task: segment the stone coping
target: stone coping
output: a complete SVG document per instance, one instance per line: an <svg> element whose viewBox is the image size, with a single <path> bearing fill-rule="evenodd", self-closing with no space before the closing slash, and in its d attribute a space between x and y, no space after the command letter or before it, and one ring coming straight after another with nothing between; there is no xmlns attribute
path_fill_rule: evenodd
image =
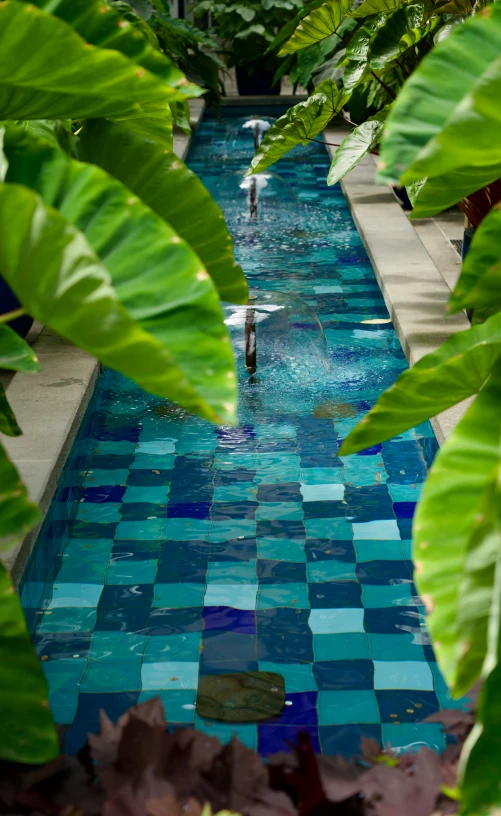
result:
<svg viewBox="0 0 501 816"><path fill-rule="evenodd" d="M41 371L35 374L14 373L7 386L7 396L24 434L18 438L2 437L2 443L28 488L30 496L39 506L44 517L49 508L62 471L98 379L101 364L94 358L44 327L33 345L41 366ZM40 529L40 525L28 534L22 543L2 555L2 561L12 574L15 585L19 583ZM204 99L190 100L190 121L194 131L197 127L204 113L205 104ZM186 155L191 139L189 135L176 131L174 135L174 151L183 159Z"/></svg>

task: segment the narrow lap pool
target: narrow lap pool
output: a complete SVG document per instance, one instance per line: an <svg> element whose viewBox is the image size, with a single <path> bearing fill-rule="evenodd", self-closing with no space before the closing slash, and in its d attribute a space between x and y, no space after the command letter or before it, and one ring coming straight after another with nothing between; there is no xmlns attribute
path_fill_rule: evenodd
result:
<svg viewBox="0 0 501 816"><path fill-rule="evenodd" d="M109 370L103 373L22 582L22 598L31 632L49 683L51 707L57 722L65 726L65 750L76 752L89 732L97 730L100 708L114 719L135 703L160 694L170 725L191 725L227 741L233 733L265 756L284 749L300 728L309 732L317 751L353 755L363 734L401 749L425 743L439 750L445 745L440 725L418 722L450 702L426 633L422 606L412 583L411 518L437 444L428 424L355 456L338 458L339 443L406 364L372 269L339 186L325 187L329 158L320 143L280 162L272 169L289 185L282 219L260 231L255 226L235 225L236 253L254 289L270 296L269 303L298 302L286 296L297 296L317 313L327 340L328 368L321 343L309 344L311 325L291 309L286 327L284 365L271 360L260 377L259 358L270 350L258 325L258 382L250 383L240 360L240 424L238 428L216 427L141 391L136 385ZM223 723L199 717L195 704L200 679L210 674L257 671L279 672L285 679L287 704L278 718L260 723ZM247 110L234 108L221 122L206 116L193 141L187 162L222 199L222 177L249 164L253 141L226 137L230 125ZM241 336L231 308L227 313L237 345ZM236 204L227 196L229 217Z"/></svg>

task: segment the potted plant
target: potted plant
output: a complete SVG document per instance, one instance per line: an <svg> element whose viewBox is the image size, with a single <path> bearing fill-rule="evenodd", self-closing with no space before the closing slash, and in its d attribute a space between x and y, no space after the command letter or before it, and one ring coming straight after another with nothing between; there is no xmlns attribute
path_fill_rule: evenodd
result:
<svg viewBox="0 0 501 816"><path fill-rule="evenodd" d="M193 7L195 15L209 14L210 23L221 44L227 68L235 67L239 95L276 95L280 93L280 78L275 79L275 74L281 62L275 53L266 53L276 34L285 23L294 18L302 4L301 0L225 0L202 0Z"/></svg>

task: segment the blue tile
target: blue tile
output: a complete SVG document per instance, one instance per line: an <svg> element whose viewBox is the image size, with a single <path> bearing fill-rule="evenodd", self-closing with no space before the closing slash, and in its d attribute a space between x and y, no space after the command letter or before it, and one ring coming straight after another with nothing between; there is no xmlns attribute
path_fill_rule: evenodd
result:
<svg viewBox="0 0 501 816"><path fill-rule="evenodd" d="M392 690L379 690L375 692L380 713L381 722L386 723L400 722L407 723L419 722L438 711L440 707L439 699L434 691L400 690L390 689Z"/></svg>
<svg viewBox="0 0 501 816"><path fill-rule="evenodd" d="M200 632L203 628L202 608L194 607L189 608L177 609L158 608L152 610L148 622L148 631L153 636L157 636L175 634L182 634L190 632Z"/></svg>
<svg viewBox="0 0 501 816"><path fill-rule="evenodd" d="M318 695L318 712L319 722L322 726L351 724L356 723L380 723L380 716L376 694L370 688L365 690L327 691L320 691Z"/></svg>
<svg viewBox="0 0 501 816"><path fill-rule="evenodd" d="M258 750L261 755L266 757L279 752L285 751L289 752L291 743L296 745L299 732L308 734L314 751L320 752L320 744L318 734L318 727L309 725L304 726L290 725L278 727L273 724L261 723L257 725L258 731Z"/></svg>
<svg viewBox="0 0 501 816"><path fill-rule="evenodd" d="M373 662L370 660L353 659L351 660L342 660L320 661L316 662L313 668L314 674L319 690L340 690L373 689L374 685L374 673Z"/></svg>
<svg viewBox="0 0 501 816"><path fill-rule="evenodd" d="M139 692L116 692L114 693L83 693L79 695L78 707L74 719L75 722L90 722L99 721L101 711L104 711L110 719L114 722L131 707L138 703Z"/></svg>
<svg viewBox="0 0 501 816"><path fill-rule="evenodd" d="M204 626L204 632L215 630L245 634L256 634L256 629L255 612L252 610L241 610L230 607L215 606L215 607L204 606L203 612Z"/></svg>
<svg viewBox="0 0 501 816"><path fill-rule="evenodd" d="M347 581L339 580L331 582L320 582L310 583L308 588L310 605L312 609L354 608L363 606L362 601L362 588L360 584L354 581Z"/></svg>
<svg viewBox="0 0 501 816"><path fill-rule="evenodd" d="M305 545L305 550L308 562L332 560L342 561L354 564L357 560L353 543L351 540L332 540L328 538L326 539L307 539Z"/></svg>
<svg viewBox="0 0 501 816"><path fill-rule="evenodd" d="M445 751L445 739L441 725L437 723L426 723L408 724L405 723L401 724L383 724L382 729L382 738L385 745L389 743L390 747L401 753L417 750L422 747L430 747L438 753Z"/></svg>
<svg viewBox="0 0 501 816"><path fill-rule="evenodd" d="M322 752L328 755L336 755L340 754L348 758L362 755L361 744L363 738L369 738L381 744L382 740L381 726L376 724L348 724L346 725L320 725L319 732Z"/></svg>

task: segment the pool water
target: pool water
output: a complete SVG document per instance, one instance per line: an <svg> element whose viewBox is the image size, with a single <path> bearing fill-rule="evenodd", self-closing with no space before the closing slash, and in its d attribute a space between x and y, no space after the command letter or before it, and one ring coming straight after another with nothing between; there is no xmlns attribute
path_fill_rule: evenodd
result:
<svg viewBox="0 0 501 816"><path fill-rule="evenodd" d="M170 725L191 725L226 741L233 734L265 756L284 749L300 728L309 732L317 751L354 755L364 734L401 750L425 743L440 751L445 745L441 725L419 722L450 702L429 642L421 603L412 581L411 520L420 489L438 445L428 424L351 457L337 457L340 442L407 365L372 270L340 187L324 184L330 159L320 143L283 159L273 169L294 193L282 225L240 223L235 226L236 252L253 289L297 297L317 313L327 340L327 362L307 340L309 324L291 316L286 329L304 334L304 356L295 344L287 365L259 369L259 355L266 352L266 334L258 333L258 382L250 382L239 352L240 398L239 427L216 427L148 394L114 371L103 372L22 582L22 598L29 626L49 684L51 712L64 729L66 751L79 751L89 731L97 731L100 708L115 719L133 704L160 695ZM287 703L279 717L260 723L224 723L201 718L195 709L199 680L207 674L258 671L278 673L284 677ZM246 168L245 142L229 157L225 137L231 118L247 111L231 108L222 123L207 115L195 136L187 161L211 190L223 174ZM230 326L237 349L241 348L241 329Z"/></svg>

